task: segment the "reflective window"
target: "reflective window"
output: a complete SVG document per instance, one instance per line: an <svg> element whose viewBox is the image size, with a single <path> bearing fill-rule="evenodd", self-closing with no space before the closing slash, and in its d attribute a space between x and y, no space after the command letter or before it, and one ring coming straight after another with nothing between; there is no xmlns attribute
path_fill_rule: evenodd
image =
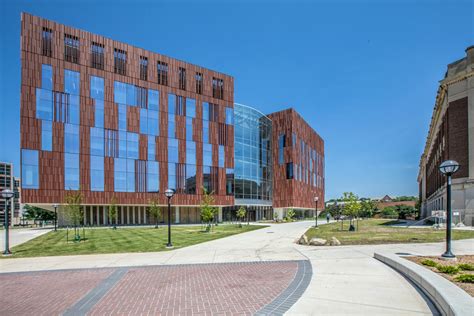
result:
<svg viewBox="0 0 474 316"><path fill-rule="evenodd" d="M101 77L91 76L90 79L90 97L96 99L104 100L104 79Z"/></svg>
<svg viewBox="0 0 474 316"><path fill-rule="evenodd" d="M186 141L186 164L190 164L195 165L196 163L196 143L192 141Z"/></svg>
<svg viewBox="0 0 474 316"><path fill-rule="evenodd" d="M104 101L99 99L95 99L94 101L95 111L94 117L95 123L95 127L104 127Z"/></svg>
<svg viewBox="0 0 474 316"><path fill-rule="evenodd" d="M286 179L293 179L293 162L292 164L291 162L286 164ZM301 168L300 169L301 171Z"/></svg>
<svg viewBox="0 0 474 316"><path fill-rule="evenodd" d="M69 98L68 119L68 123L79 125L80 121L80 99L79 95L70 95Z"/></svg>
<svg viewBox="0 0 474 316"><path fill-rule="evenodd" d="M186 120L186 140L190 141L193 140L193 123L192 125L193 119L189 117L187 117Z"/></svg>
<svg viewBox="0 0 474 316"><path fill-rule="evenodd" d="M155 136L149 135L148 136L148 155L147 153L148 160L156 160L155 153L156 155L156 143Z"/></svg>
<svg viewBox="0 0 474 316"><path fill-rule="evenodd" d="M168 114L168 137L170 138L174 138L176 137L175 130L175 115L173 114Z"/></svg>
<svg viewBox="0 0 474 316"><path fill-rule="evenodd" d="M209 103L208 102L204 102L202 103L203 111L202 110L203 117L202 115L204 121L205 120L209 120Z"/></svg>
<svg viewBox="0 0 474 316"><path fill-rule="evenodd" d="M226 171L226 195L234 195L234 169L227 168Z"/></svg>
<svg viewBox="0 0 474 316"><path fill-rule="evenodd" d="M253 108L241 105L235 104L234 111L234 122L235 126L234 141L234 172L233 176L230 169L227 175L226 192L232 192L232 187L229 178L235 178L233 191L236 199L243 199L264 200L268 201L272 199L272 157L271 153L272 149L272 125L271 120L261 113ZM226 121L228 116L226 112Z"/></svg>
<svg viewBox="0 0 474 316"><path fill-rule="evenodd" d="M225 150L224 146L220 145L219 144L218 155L219 155L218 158L219 167L222 168L224 168L225 164Z"/></svg>
<svg viewBox="0 0 474 316"><path fill-rule="evenodd" d="M104 156L104 129L100 128L91 127L90 130L90 155L103 156Z"/></svg>
<svg viewBox="0 0 474 316"><path fill-rule="evenodd" d="M64 72L64 92L73 95L80 95L80 73L78 72L65 69Z"/></svg>
<svg viewBox="0 0 474 316"><path fill-rule="evenodd" d="M126 84L118 81L114 81L114 102L117 103L122 104L126 104L127 100L127 93Z"/></svg>
<svg viewBox="0 0 474 316"><path fill-rule="evenodd" d="M21 168L22 176L21 180L22 188L31 189L39 189L39 183L38 164L39 166L38 151L36 150L22 149L21 152L22 164Z"/></svg>
<svg viewBox="0 0 474 316"><path fill-rule="evenodd" d="M127 132L127 158L134 159L138 159L139 157L139 135L135 133L129 132Z"/></svg>
<svg viewBox="0 0 474 316"><path fill-rule="evenodd" d="M151 89L149 89L148 92L148 109L153 110L159 111L159 91Z"/></svg>
<svg viewBox="0 0 474 316"><path fill-rule="evenodd" d="M169 93L168 96L168 113L175 113L176 101L176 96L173 94Z"/></svg>
<svg viewBox="0 0 474 316"><path fill-rule="evenodd" d="M159 136L159 111L152 110L148 110L147 117L147 122L148 134L152 135Z"/></svg>
<svg viewBox="0 0 474 316"><path fill-rule="evenodd" d="M278 140L279 160L279 164L283 164L284 162L284 147L286 147L286 136L285 134L281 134L280 136L279 134Z"/></svg>
<svg viewBox="0 0 474 316"><path fill-rule="evenodd" d="M155 161L147 161L147 192L158 192L159 190L159 163Z"/></svg>
<svg viewBox="0 0 474 316"><path fill-rule="evenodd" d="M203 144L203 165L210 166L212 166L212 144Z"/></svg>
<svg viewBox="0 0 474 316"><path fill-rule="evenodd" d="M168 138L168 162L173 162L175 163L179 162L179 153L178 140L173 138Z"/></svg>
<svg viewBox="0 0 474 316"><path fill-rule="evenodd" d="M47 151L51 151L52 149L52 140L53 136L52 125L52 121L41 120L41 125L42 129L41 134L41 149Z"/></svg>
<svg viewBox="0 0 474 316"><path fill-rule="evenodd" d="M196 103L195 99L190 98L186 98L186 116L194 118L196 117Z"/></svg>
<svg viewBox="0 0 474 316"><path fill-rule="evenodd" d="M143 134L148 134L148 113L147 109L141 108L140 109L140 133Z"/></svg>
<svg viewBox="0 0 474 316"><path fill-rule="evenodd" d="M114 191L117 192L126 192L127 190L127 159L119 158L115 158L114 161Z"/></svg>
<svg viewBox="0 0 474 316"><path fill-rule="evenodd" d="M127 192L135 192L135 160L131 159L127 159Z"/></svg>
<svg viewBox="0 0 474 316"><path fill-rule="evenodd" d="M234 125L234 112L233 108L227 107L225 109L225 116L226 114L225 120L226 124L230 125Z"/></svg>
<svg viewBox="0 0 474 316"><path fill-rule="evenodd" d="M186 167L185 187L185 192L188 194L196 194L196 166L194 165L187 164Z"/></svg>
<svg viewBox="0 0 474 316"><path fill-rule="evenodd" d="M203 143L209 143L209 121L203 120Z"/></svg>
<svg viewBox="0 0 474 316"><path fill-rule="evenodd" d="M176 191L176 164L174 163L168 163L168 188L175 189Z"/></svg>
<svg viewBox="0 0 474 316"><path fill-rule="evenodd" d="M50 120L50 122L53 118L53 95L52 91L40 89L38 87L36 90L36 119Z"/></svg>
<svg viewBox="0 0 474 316"><path fill-rule="evenodd" d="M64 153L64 157L65 169L64 177L65 190L79 190L80 183L79 181L80 177L79 172L79 154Z"/></svg>
<svg viewBox="0 0 474 316"><path fill-rule="evenodd" d="M126 84L126 104L128 105L135 106L137 98L136 97L136 91L135 86L130 84Z"/></svg>
<svg viewBox="0 0 474 316"><path fill-rule="evenodd" d="M119 126L119 130L123 130L126 131L127 129L127 106L124 104L119 104L118 107L119 121L118 119Z"/></svg>
<svg viewBox="0 0 474 316"><path fill-rule="evenodd" d="M79 127L78 125L68 124L64 124L64 152L69 153L79 153Z"/></svg>
<svg viewBox="0 0 474 316"><path fill-rule="evenodd" d="M44 64L42 65L41 82L41 87L42 89L53 90L53 70L51 65Z"/></svg>
<svg viewBox="0 0 474 316"><path fill-rule="evenodd" d="M104 157L100 156L90 156L90 167L91 187L91 191L104 191Z"/></svg>
<svg viewBox="0 0 474 316"><path fill-rule="evenodd" d="M127 132L123 131L119 131L119 149L118 156L121 158L126 158L127 156Z"/></svg>

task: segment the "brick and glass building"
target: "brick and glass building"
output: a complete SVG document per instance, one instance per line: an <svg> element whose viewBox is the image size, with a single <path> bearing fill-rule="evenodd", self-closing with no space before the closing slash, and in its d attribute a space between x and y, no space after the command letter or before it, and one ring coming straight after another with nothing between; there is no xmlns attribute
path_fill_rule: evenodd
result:
<svg viewBox="0 0 474 316"><path fill-rule="evenodd" d="M8 204L9 223L12 225L19 224L21 215L20 200L20 179L14 177L13 168L13 164L5 162L0 162L0 192L6 189L13 191L15 194L13 198L9 199ZM5 219L5 212L7 205L7 201L0 194L0 221L2 226Z"/></svg>
<svg viewBox="0 0 474 316"><path fill-rule="evenodd" d="M324 168L324 141L294 109L285 110L270 114L269 117L272 121L272 137L274 145L272 149L273 169L273 208L280 218L285 216L289 209L295 210L298 216L303 217L313 216L316 205L313 198L318 197L318 209L324 208L324 189L325 185Z"/></svg>
<svg viewBox="0 0 474 316"><path fill-rule="evenodd" d="M466 56L448 65L446 75L440 82L424 151L421 157L418 177L419 189L419 196L421 203L421 213L422 219L431 216L433 211L446 211L446 178L439 170L439 165L444 161L449 159L457 161L460 165L459 170L453 175L452 184L452 209L457 215L453 216L455 223L460 219L466 225L474 225L474 45L466 48Z"/></svg>
<svg viewBox="0 0 474 316"><path fill-rule="evenodd" d="M174 188L172 220L176 223L200 223L199 207L203 196L203 189L214 193L215 204L219 209L219 220L228 219L239 205L247 206L251 219L272 218L274 207L313 208L314 193L320 195L322 206L324 201L323 143L320 137L291 109L291 121L272 124L272 115L278 118L278 113L267 116L250 107L234 104L234 80L231 76L27 14L22 14L21 51L22 68L21 85L21 151L22 199L24 203L51 209L54 203L64 204L67 194L81 192L85 225L108 225L108 206L114 201L118 206L118 224L148 224L150 220L147 210L151 200L157 200L159 205L165 206L167 202L164 192L167 188ZM293 162L302 168L300 178L281 178L281 166L275 158L277 139L271 129L276 127L279 134L289 124L295 127L287 130L289 139L295 134L304 147L296 147L285 163ZM279 194L277 206L273 205L276 186L280 194L284 180L288 182L292 193L288 203L282 202ZM161 219L167 221L166 211Z"/></svg>

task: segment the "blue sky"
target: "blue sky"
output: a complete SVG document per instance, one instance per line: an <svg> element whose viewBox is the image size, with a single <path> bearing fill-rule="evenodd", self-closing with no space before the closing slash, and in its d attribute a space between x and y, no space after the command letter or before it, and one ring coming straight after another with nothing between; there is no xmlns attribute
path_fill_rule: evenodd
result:
<svg viewBox="0 0 474 316"><path fill-rule="evenodd" d="M72 4L60 1L19 1L3 0L0 5L0 24L2 31L0 39L0 113L2 128L0 135L0 160L15 163L15 174L19 174L20 19L20 12L24 11L160 53L232 75L235 79L235 101L255 107L267 113L293 106L325 140L326 162L326 198L338 197L345 191L352 191L361 196L374 197L385 195L417 195L416 179L419 159L425 142L439 80L444 76L446 65L464 56L466 47L474 44L473 4L469 1L376 1L269 1L159 2L117 1L98 4L94 1L76 1Z"/></svg>

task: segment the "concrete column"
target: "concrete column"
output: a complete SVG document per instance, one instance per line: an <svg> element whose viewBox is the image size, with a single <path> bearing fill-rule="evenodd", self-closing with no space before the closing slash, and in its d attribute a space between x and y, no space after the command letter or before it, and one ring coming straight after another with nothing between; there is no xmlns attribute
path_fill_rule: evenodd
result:
<svg viewBox="0 0 474 316"><path fill-rule="evenodd" d="M274 208L274 213L277 213L278 219L281 219L279 220L283 219L284 215L284 208Z"/></svg>
<svg viewBox="0 0 474 316"><path fill-rule="evenodd" d="M143 224L147 224L146 208L146 207L147 206L143 207Z"/></svg>
<svg viewBox="0 0 474 316"><path fill-rule="evenodd" d="M97 206L94 206L94 208L96 212L95 211L96 217L96 222L98 226L100 223L100 219L99 210Z"/></svg>
<svg viewBox="0 0 474 316"><path fill-rule="evenodd" d="M119 206L118 208L120 213L120 224L123 225L124 223L124 210L123 206Z"/></svg>
<svg viewBox="0 0 474 316"><path fill-rule="evenodd" d="M107 209L104 205L103 207L102 205L103 211L104 225L108 225L109 224L108 221L108 216L107 216L108 214Z"/></svg>
<svg viewBox="0 0 474 316"><path fill-rule="evenodd" d="M85 206L83 209L83 217L84 225L88 224L87 223L87 212L88 206Z"/></svg>
<svg viewBox="0 0 474 316"><path fill-rule="evenodd" d="M136 224L136 215L135 217L137 207L136 206L132 206L132 223L135 224Z"/></svg>
<svg viewBox="0 0 474 316"><path fill-rule="evenodd" d="M178 224L180 223L180 207L176 206L175 209L175 223Z"/></svg>
<svg viewBox="0 0 474 316"><path fill-rule="evenodd" d="M89 206L89 215L90 225L93 225L93 207L91 206Z"/></svg>
<svg viewBox="0 0 474 316"><path fill-rule="evenodd" d="M222 207L218 207L218 222L222 222L223 218L223 211Z"/></svg>
<svg viewBox="0 0 474 316"><path fill-rule="evenodd" d="M468 134L469 162L469 178L474 180L474 77L469 77L467 82L468 92Z"/></svg>
<svg viewBox="0 0 474 316"><path fill-rule="evenodd" d="M140 205L138 208L138 219L137 224L142 224L141 222L141 218L142 208Z"/></svg>

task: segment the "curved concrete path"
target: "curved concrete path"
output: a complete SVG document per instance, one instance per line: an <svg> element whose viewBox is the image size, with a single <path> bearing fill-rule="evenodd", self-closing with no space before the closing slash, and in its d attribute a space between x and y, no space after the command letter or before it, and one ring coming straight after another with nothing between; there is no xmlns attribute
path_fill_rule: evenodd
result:
<svg viewBox="0 0 474 316"><path fill-rule="evenodd" d="M313 271L311 283L303 295L287 313L297 315L351 314L394 315L436 315L436 311L410 283L395 271L373 258L374 251L379 250L386 252L434 255L442 253L444 245L440 243L432 244L383 245L369 246L314 247L297 245L293 242L314 223L308 221L285 224L275 224L263 229L212 241L172 251L152 253L136 253L72 256L8 259L0 260L0 272L10 272L105 267L135 266L171 264L213 263L259 261L300 260L310 259ZM454 253L474 253L473 239L453 242Z"/></svg>

